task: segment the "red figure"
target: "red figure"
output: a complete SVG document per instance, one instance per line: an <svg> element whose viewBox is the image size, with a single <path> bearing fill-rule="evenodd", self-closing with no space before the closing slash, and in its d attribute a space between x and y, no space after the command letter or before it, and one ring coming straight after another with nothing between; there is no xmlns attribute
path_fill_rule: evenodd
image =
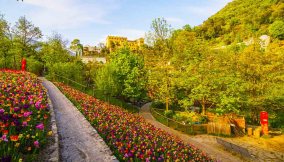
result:
<svg viewBox="0 0 284 162"><path fill-rule="evenodd" d="M260 114L260 120L262 128L262 131L264 135L268 135L268 113L264 111L261 111Z"/></svg>
<svg viewBox="0 0 284 162"><path fill-rule="evenodd" d="M22 71L26 71L26 59L24 57L22 60Z"/></svg>

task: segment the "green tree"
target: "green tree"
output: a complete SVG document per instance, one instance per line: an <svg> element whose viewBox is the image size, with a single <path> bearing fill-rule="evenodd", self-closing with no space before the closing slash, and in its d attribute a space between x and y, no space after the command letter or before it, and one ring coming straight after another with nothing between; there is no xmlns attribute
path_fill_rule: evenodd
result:
<svg viewBox="0 0 284 162"><path fill-rule="evenodd" d="M167 23L167 21L163 18L158 18L153 20L150 29L151 29L146 35L146 40L148 44L148 45L152 46L155 53L156 57L161 57L161 59L165 60L169 59L172 55L172 50L171 43L169 38L170 38L172 34L172 30L171 25Z"/></svg>
<svg viewBox="0 0 284 162"><path fill-rule="evenodd" d="M157 18L152 21L151 27L151 31L149 31L147 36L149 43L150 44L154 45L157 41L164 41L169 38L170 38L172 30L171 25L167 23L167 21L163 18Z"/></svg>
<svg viewBox="0 0 284 162"><path fill-rule="evenodd" d="M172 36L172 30L171 25L167 23L167 21L163 18L158 18L153 20L151 26L150 30L146 36L146 39L150 47L146 49L148 54L144 54L145 62L148 66L149 76L148 85L147 85L150 96L154 99L159 100L166 103L166 109L168 109L170 100L173 97L170 97L171 93L170 92L171 87L170 86L170 77L168 68L169 68L168 64L170 63L170 59L173 54L172 45L170 37ZM157 90L157 84L159 84L159 88Z"/></svg>
<svg viewBox="0 0 284 162"><path fill-rule="evenodd" d="M52 66L48 66L49 70L49 77L53 77L54 75L55 74L60 76L63 77L71 79L81 84L84 84L85 86L85 71L83 63L80 61L79 61L73 60L75 61L65 62L55 62ZM73 86L77 86L78 88L82 89L82 87L77 85L78 84L73 84ZM68 81L66 80L64 81L68 83ZM69 84L72 84L72 82L69 82Z"/></svg>
<svg viewBox="0 0 284 162"><path fill-rule="evenodd" d="M20 50L20 55L22 59L25 56L30 56L32 52L33 54L35 51L36 46L37 48L37 43L40 38L42 37L42 33L40 29L39 28L34 26L31 21L29 21L24 17L20 17L13 28L12 33L13 31L13 36L15 45L17 45Z"/></svg>
<svg viewBox="0 0 284 162"><path fill-rule="evenodd" d="M7 68L8 66L9 61L11 60L10 56L10 52L9 51L11 48L12 43L9 31L9 26L7 21L5 20L3 15L0 15L0 58L0 66Z"/></svg>
<svg viewBox="0 0 284 162"><path fill-rule="evenodd" d="M136 101L145 97L145 90L146 80L145 75L146 77L146 72L144 68L144 63L143 58L138 55L131 52L129 48L122 48L122 49L117 51L117 52L111 54L110 63L111 65L115 67L115 71L114 76L118 81L118 85L120 86L121 90L121 95L127 99L133 99Z"/></svg>
<svg viewBox="0 0 284 162"><path fill-rule="evenodd" d="M47 42L42 45L42 48L40 52L41 52L42 60L47 66L52 66L52 64L59 62L64 62L71 61L71 58L67 50L66 49L66 41L63 40L60 34L56 33L55 33L50 37L49 37Z"/></svg>
<svg viewBox="0 0 284 162"><path fill-rule="evenodd" d="M249 112L252 120L256 123L258 120L258 116L260 111L271 111L269 112L279 111L284 103L283 100L283 93L279 91L283 85L284 82L283 77L283 58L280 56L283 54L276 52L264 51L260 50L259 44L255 44L246 48L238 54L238 65L234 69L237 75L241 80L242 84L241 89L243 87L246 98L243 103L242 107L246 108L240 110ZM270 105L267 103L271 103Z"/></svg>
<svg viewBox="0 0 284 162"><path fill-rule="evenodd" d="M173 101L175 97L173 92L174 90L173 84L174 70L172 66L169 61L166 65L164 62L160 62L162 63L155 64L157 65L149 70L148 75L148 79L147 86L148 94L151 99L165 103L166 106L166 110L169 110L169 106L172 101Z"/></svg>
<svg viewBox="0 0 284 162"><path fill-rule="evenodd" d="M82 55L83 51L83 45L81 44L79 39L75 39L71 42L70 49L71 49L75 51L76 51L76 56L78 56Z"/></svg>
<svg viewBox="0 0 284 162"><path fill-rule="evenodd" d="M126 100L136 101L145 97L146 93L145 89L146 81L146 72L144 68L144 63L142 58L138 55L133 53L127 48L122 48L111 54L109 62L102 67L97 73L95 81L98 89L103 90L108 93L112 95L120 96Z"/></svg>
<svg viewBox="0 0 284 162"><path fill-rule="evenodd" d="M188 65L191 60L192 62L193 57L198 56L198 55L203 48L198 44L202 44L203 43L198 40L197 41L196 33L186 28L184 29L177 30L173 32L173 36L171 38L172 45L173 51L173 56L171 59L171 60L177 69L181 69L182 67L181 65L187 66Z"/></svg>
<svg viewBox="0 0 284 162"><path fill-rule="evenodd" d="M192 105L196 102L197 102L201 105L202 109L202 114L204 114L205 116L206 109L211 107L214 105L216 98L216 93L217 95L219 85L217 81L216 81L218 73L214 70L215 68L213 63L214 59L214 55L207 53L210 51L204 51L200 56L196 56L195 61L191 63L188 67L187 71L190 72L189 75L189 79L191 80L191 84L193 84L189 86L192 87L192 88L189 95L188 96L191 101Z"/></svg>
<svg viewBox="0 0 284 162"><path fill-rule="evenodd" d="M120 88L118 84L117 78L115 76L115 69L116 67L111 64L106 64L107 65L103 65L105 66L98 69L97 69L94 81L95 81L95 88L100 91L104 93L105 95L116 96L119 94L119 90Z"/></svg>

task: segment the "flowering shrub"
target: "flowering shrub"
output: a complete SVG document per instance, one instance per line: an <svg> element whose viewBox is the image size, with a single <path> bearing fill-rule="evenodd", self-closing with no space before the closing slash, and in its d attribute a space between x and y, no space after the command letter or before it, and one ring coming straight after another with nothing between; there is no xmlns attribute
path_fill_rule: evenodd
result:
<svg viewBox="0 0 284 162"><path fill-rule="evenodd" d="M166 110L165 109L164 114L167 118L172 118L174 114L175 113L171 110Z"/></svg>
<svg viewBox="0 0 284 162"><path fill-rule="evenodd" d="M176 112L176 113L173 117L173 119L179 122L182 122L186 124L198 124L206 122L207 118L197 113L193 112L186 111L184 112Z"/></svg>
<svg viewBox="0 0 284 162"><path fill-rule="evenodd" d="M104 139L113 152L120 161L161 161L214 161L205 154L205 153L191 145L184 144L181 140L160 129L159 129L148 123L141 117L137 115L129 113L121 108L113 105L108 104L69 87L61 83L56 83L57 86L74 102L78 105L78 109L82 112L89 121L95 127L98 132Z"/></svg>
<svg viewBox="0 0 284 162"><path fill-rule="evenodd" d="M33 159L41 146L46 143L46 137L47 133L45 128L48 121L49 115L46 91L35 75L26 72L7 70L2 70L0 73L0 161L24 161Z"/></svg>

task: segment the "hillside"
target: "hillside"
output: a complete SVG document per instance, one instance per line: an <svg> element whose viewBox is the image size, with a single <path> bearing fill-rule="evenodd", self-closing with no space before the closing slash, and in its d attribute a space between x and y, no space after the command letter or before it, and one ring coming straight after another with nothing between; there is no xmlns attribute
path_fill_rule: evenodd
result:
<svg viewBox="0 0 284 162"><path fill-rule="evenodd" d="M212 42L224 44L230 44L233 42L241 42L253 36L258 36L266 34L278 39L284 39L284 27L283 29L284 21L284 0L234 0L231 2L217 13L209 18L201 25L197 29L197 33L201 36L207 40L211 40Z"/></svg>

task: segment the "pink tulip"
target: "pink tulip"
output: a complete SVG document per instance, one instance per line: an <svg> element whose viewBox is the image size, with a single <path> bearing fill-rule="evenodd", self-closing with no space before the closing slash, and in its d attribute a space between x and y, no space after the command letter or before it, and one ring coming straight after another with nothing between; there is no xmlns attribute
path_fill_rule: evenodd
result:
<svg viewBox="0 0 284 162"><path fill-rule="evenodd" d="M1 140L6 141L4 142L8 142L7 135L4 134L1 138Z"/></svg>
<svg viewBox="0 0 284 162"><path fill-rule="evenodd" d="M28 124L25 120L22 124L22 126L26 127Z"/></svg>
<svg viewBox="0 0 284 162"><path fill-rule="evenodd" d="M34 146L37 148L39 148L39 142L38 141L34 141Z"/></svg>
<svg viewBox="0 0 284 162"><path fill-rule="evenodd" d="M24 112L23 116L26 117L30 116L32 113L30 112Z"/></svg>
<svg viewBox="0 0 284 162"><path fill-rule="evenodd" d="M43 130L44 128L44 124L42 123L39 124L35 127L40 130Z"/></svg>

